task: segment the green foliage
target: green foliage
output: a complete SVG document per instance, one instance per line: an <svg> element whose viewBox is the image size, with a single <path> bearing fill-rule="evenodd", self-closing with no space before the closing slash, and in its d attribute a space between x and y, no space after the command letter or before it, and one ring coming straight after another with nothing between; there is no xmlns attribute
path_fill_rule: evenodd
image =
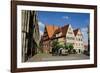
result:
<svg viewBox="0 0 100 73"><path fill-rule="evenodd" d="M68 46L66 43L65 48L66 49L67 49L69 53L72 53L74 46L72 44L68 44Z"/></svg>
<svg viewBox="0 0 100 73"><path fill-rule="evenodd" d="M56 40L52 42L52 54L53 54L57 53L60 48L66 49L70 52L69 53L75 52L73 44L66 44L65 46L60 44L58 44L60 43ZM74 50L74 51L73 52L73 50Z"/></svg>
<svg viewBox="0 0 100 73"><path fill-rule="evenodd" d="M70 44L69 47L70 51L71 50L74 48L72 44Z"/></svg>
<svg viewBox="0 0 100 73"><path fill-rule="evenodd" d="M56 49L64 48L64 46L60 44L59 43L56 47L58 48Z"/></svg>
<svg viewBox="0 0 100 73"><path fill-rule="evenodd" d="M70 47L67 45L65 45L65 49L68 49Z"/></svg>
<svg viewBox="0 0 100 73"><path fill-rule="evenodd" d="M57 51L61 48L64 48L64 46L58 43L60 42L56 41L53 41L52 44L52 52L53 54L59 52Z"/></svg>
<svg viewBox="0 0 100 73"><path fill-rule="evenodd" d="M56 46L60 43L57 41L53 41L52 43L52 47L55 48L56 48Z"/></svg>
<svg viewBox="0 0 100 73"><path fill-rule="evenodd" d="M52 42L52 53L58 52L57 51L57 49L59 42L55 40L55 41Z"/></svg>

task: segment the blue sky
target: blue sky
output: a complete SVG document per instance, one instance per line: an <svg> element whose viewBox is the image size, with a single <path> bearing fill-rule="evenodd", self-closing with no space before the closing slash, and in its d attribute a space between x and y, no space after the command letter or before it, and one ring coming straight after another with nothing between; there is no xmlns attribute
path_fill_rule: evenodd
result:
<svg viewBox="0 0 100 73"><path fill-rule="evenodd" d="M71 25L73 29L80 28L83 34L84 40L84 41L86 44L88 40L87 36L88 38L87 32L86 34L87 30L87 27L90 23L90 14L88 13L81 13L67 12L55 12L41 11L37 11L39 24L39 28L41 33L43 33L44 29L44 26L47 24L59 26L64 26L66 24L71 24Z"/></svg>

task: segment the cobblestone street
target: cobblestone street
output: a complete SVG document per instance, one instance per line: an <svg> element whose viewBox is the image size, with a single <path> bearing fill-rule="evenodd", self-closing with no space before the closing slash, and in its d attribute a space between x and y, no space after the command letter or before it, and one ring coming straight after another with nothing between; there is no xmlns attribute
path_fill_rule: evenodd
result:
<svg viewBox="0 0 100 73"><path fill-rule="evenodd" d="M70 54L66 56L53 56L50 54L38 54L29 59L28 60L27 62L33 62L46 61L55 61L68 60L82 60L89 59L89 56L87 56L83 54Z"/></svg>

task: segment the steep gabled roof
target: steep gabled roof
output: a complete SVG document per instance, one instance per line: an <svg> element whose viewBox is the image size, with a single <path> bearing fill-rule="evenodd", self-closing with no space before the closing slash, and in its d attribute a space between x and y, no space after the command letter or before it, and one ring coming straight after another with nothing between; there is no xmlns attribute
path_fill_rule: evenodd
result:
<svg viewBox="0 0 100 73"><path fill-rule="evenodd" d="M52 37L55 31L56 30L60 27L52 25L51 25L47 25L45 26L49 37L50 39Z"/></svg>
<svg viewBox="0 0 100 73"><path fill-rule="evenodd" d="M58 37L62 37L67 35L66 34L68 30L69 25L64 25L66 26L60 27L56 30L55 31L52 38L56 38L55 34L62 32L60 33L62 33L61 36Z"/></svg>
<svg viewBox="0 0 100 73"><path fill-rule="evenodd" d="M68 32L69 25L64 25L66 26L61 27L62 31L62 36L66 36L67 30Z"/></svg>
<svg viewBox="0 0 100 73"><path fill-rule="evenodd" d="M79 30L80 29L77 29L73 30L75 36L76 36Z"/></svg>

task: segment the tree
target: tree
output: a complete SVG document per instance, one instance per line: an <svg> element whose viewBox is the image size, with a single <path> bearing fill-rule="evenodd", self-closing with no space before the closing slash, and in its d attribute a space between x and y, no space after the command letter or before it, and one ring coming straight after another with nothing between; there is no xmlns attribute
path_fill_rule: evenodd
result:
<svg viewBox="0 0 100 73"><path fill-rule="evenodd" d="M52 42L52 53L53 55L56 51L57 53L57 49L59 42L55 40Z"/></svg>
<svg viewBox="0 0 100 73"><path fill-rule="evenodd" d="M56 47L58 48L56 49L64 48L64 46L60 44L59 43Z"/></svg>
<svg viewBox="0 0 100 73"><path fill-rule="evenodd" d="M72 44L70 44L69 46L69 50L70 54L73 49L74 48Z"/></svg>
<svg viewBox="0 0 100 73"><path fill-rule="evenodd" d="M59 43L59 42L55 40L55 41L52 42L52 47L55 48L56 48L56 47Z"/></svg>
<svg viewBox="0 0 100 73"><path fill-rule="evenodd" d="M72 44L70 44L69 47L70 51L71 50L74 48Z"/></svg>
<svg viewBox="0 0 100 73"><path fill-rule="evenodd" d="M57 55L60 48L65 48L62 44L58 44L60 43L56 40L52 42L52 54L56 54Z"/></svg>
<svg viewBox="0 0 100 73"><path fill-rule="evenodd" d="M67 45L65 45L65 49L68 49L70 47Z"/></svg>

